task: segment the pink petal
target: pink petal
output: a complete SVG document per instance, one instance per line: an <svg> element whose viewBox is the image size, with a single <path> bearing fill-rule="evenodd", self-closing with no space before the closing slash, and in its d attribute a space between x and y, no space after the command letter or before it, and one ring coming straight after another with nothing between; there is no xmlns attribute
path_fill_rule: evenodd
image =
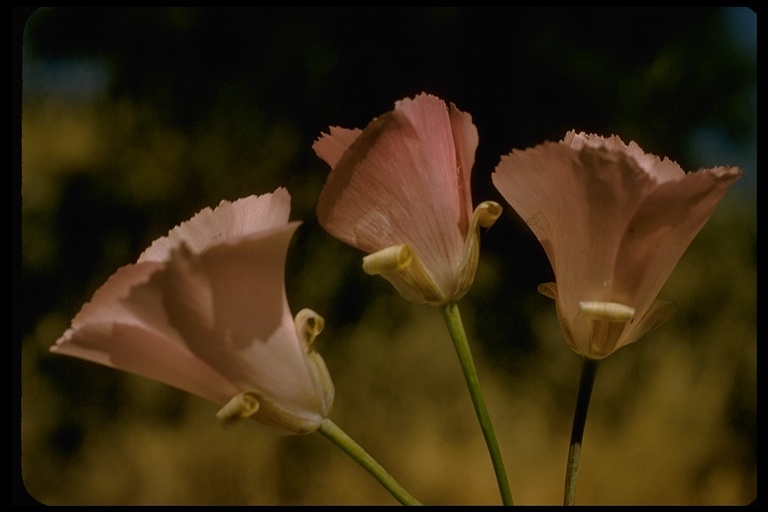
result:
<svg viewBox="0 0 768 512"><path fill-rule="evenodd" d="M579 301L615 302L632 308L636 311L635 321L627 325L614 347L603 347L600 357L634 340L669 317L671 307L655 298L691 241L708 219L727 190L742 173L736 168L720 167L687 174L673 161L644 153L636 143L624 144L618 136L606 137L569 132L561 143L548 143L523 151L514 151L502 159L493 176L493 182L506 199L528 224L541 242L553 267L557 287L545 286L543 291L556 298L559 317L569 344L578 352L589 356L592 349L589 345L589 322L579 318Z"/></svg>
<svg viewBox="0 0 768 512"><path fill-rule="evenodd" d="M200 253L219 242L284 225L288 222L290 211L290 195L286 189L279 188L273 193L246 197L233 202L223 201L214 209L206 208L199 212L195 216L172 229L168 235L157 240L141 254L138 261L164 261L168 259L170 251L184 242L193 253Z"/></svg>
<svg viewBox="0 0 768 512"><path fill-rule="evenodd" d="M171 323L180 333L192 352L228 378L241 390L251 390L299 416L316 415L321 419L328 413L325 403L311 376L305 348L299 338L287 302L284 286L284 275L286 252L292 236L299 223L294 222L267 232L241 238L233 243L216 245L198 256L183 248L173 252L164 284L166 309Z"/></svg>
<svg viewBox="0 0 768 512"><path fill-rule="evenodd" d="M710 217L721 199L728 189L742 174L738 168L717 168L687 174L678 179L661 183L644 201L633 217L626 230L618 253L614 282L615 297L619 302L632 300L637 310L644 311L651 304L693 239Z"/></svg>
<svg viewBox="0 0 768 512"><path fill-rule="evenodd" d="M72 326L51 348L51 352L77 357L159 381L205 398L221 406L237 392L236 388L226 379L194 355L185 345L165 318L160 291L152 278L162 272L163 264L151 262L127 266L120 269L95 293L91 302L85 304L73 321Z"/></svg>
<svg viewBox="0 0 768 512"><path fill-rule="evenodd" d="M618 250L626 227L643 200L653 188L652 180L631 157L621 153L611 153L601 148L586 147L578 152L561 143L546 143L524 151L517 150L502 158L492 177L494 185L530 227L542 244L554 270L565 318L574 318L578 313L578 302L583 300L616 301L612 296L614 267Z"/></svg>
<svg viewBox="0 0 768 512"><path fill-rule="evenodd" d="M362 132L360 129L347 129L339 127L330 127L330 134L324 134L313 144L313 148L318 156L328 163L331 167L335 167L351 144L357 139Z"/></svg>
<svg viewBox="0 0 768 512"><path fill-rule="evenodd" d="M450 108L451 125L456 149L459 180L458 184L460 197L466 206L465 210L460 212L459 228L462 233L467 233L469 218L472 214L471 179L471 173L474 162L475 152L479 142L478 130L472 122L471 115L458 110L452 102Z"/></svg>
<svg viewBox="0 0 768 512"><path fill-rule="evenodd" d="M670 180L680 179L686 174L677 163L666 158L662 159L655 155L645 153L639 145L633 141L626 145L618 136L603 137L593 134L577 133L570 130L561 143L579 151L584 146L595 148L603 148L611 152L624 153L631 157L658 183Z"/></svg>
<svg viewBox="0 0 768 512"><path fill-rule="evenodd" d="M74 319L71 327L50 351L78 357L154 379L201 396L222 406L242 391L259 392L260 399L271 400L264 407L313 420L298 426L318 424L332 404L332 394L318 384L315 367L317 356L311 361L297 332L287 304L283 282L286 253L291 237L299 223L288 224L290 197L283 188L274 193L221 203L216 209L206 209L176 228L146 251L138 264L123 267L102 286ZM289 433L296 433L283 425L276 425Z"/></svg>
<svg viewBox="0 0 768 512"><path fill-rule="evenodd" d="M315 145L319 155L330 163L337 161L320 195L317 212L321 225L333 235L348 244L370 253L395 245L408 244L433 274L433 278L447 289L455 288L455 268L460 258L466 234L467 220L471 214L468 186L477 138L470 118L457 111L450 113L444 102L433 96L422 94L415 98L398 101L394 110L372 121L350 145L352 133L337 131L325 136ZM348 144L348 150L338 159L339 149Z"/></svg>

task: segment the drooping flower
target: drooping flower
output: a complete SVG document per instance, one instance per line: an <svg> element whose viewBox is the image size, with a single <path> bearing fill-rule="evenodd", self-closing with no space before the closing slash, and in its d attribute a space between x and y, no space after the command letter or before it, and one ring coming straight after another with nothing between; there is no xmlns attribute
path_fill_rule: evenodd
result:
<svg viewBox="0 0 768 512"><path fill-rule="evenodd" d="M742 172L736 167L716 167L687 173L675 162L646 153L634 142L626 144L617 136L603 137L570 131L561 142L549 142L524 150L514 150L502 158L492 177L494 185L528 225L543 246L554 272L555 282L542 284L538 291L556 301L557 313L567 342L577 353L592 359L601 359L623 346L633 342L668 319L675 310L671 303L657 299L657 295L692 240L709 218L724 194Z"/></svg>
<svg viewBox="0 0 768 512"><path fill-rule="evenodd" d="M407 300L439 306L459 299L468 291L474 279L479 253L479 226L489 228L502 212L499 204L491 201L482 202L473 212L469 181L479 137L470 115L432 95L420 94L414 98L397 101L394 110L375 118L364 130L332 127L314 143L314 151L333 168L319 197L317 210L319 222L329 233L342 241L367 253L362 266L367 273L383 275Z"/></svg>
<svg viewBox="0 0 768 512"><path fill-rule="evenodd" d="M292 318L285 291L284 272L288 244L300 222L289 222L290 196L282 187L273 193L247 197L233 202L223 201L214 209L206 208L168 233L143 252L136 263L121 268L102 285L74 318L71 327L51 348L51 352L77 357L160 381L206 399L222 407L217 416L224 422L248 416L277 434L313 433L330 411L335 392L324 361L311 345L323 326L323 318L306 308Z"/></svg>

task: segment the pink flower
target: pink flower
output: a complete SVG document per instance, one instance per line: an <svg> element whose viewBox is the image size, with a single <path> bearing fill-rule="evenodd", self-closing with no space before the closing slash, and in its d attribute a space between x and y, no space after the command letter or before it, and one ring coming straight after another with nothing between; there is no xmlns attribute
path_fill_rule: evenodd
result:
<svg viewBox="0 0 768 512"><path fill-rule="evenodd" d="M290 196L282 187L271 194L247 197L234 202L223 201L214 209L206 208L153 243L134 264L119 268L73 319L71 328L51 347L51 352L77 357L160 381L204 398L223 407L217 416L224 421L248 416L279 435L315 432L333 404L334 388L323 359L310 346L323 326L323 319L306 308L293 319L288 306L283 279L287 247L299 222L289 222Z"/></svg>
<svg viewBox="0 0 768 512"><path fill-rule="evenodd" d="M328 134L322 134L313 146L317 154L333 168L319 197L317 212L320 224L336 238L369 254L362 262L366 273L383 275L406 298L415 302L441 305L462 298L473 282L479 251L479 226L490 227L501 213L501 208L496 202L483 202L473 212L469 181L479 137L469 115L431 95L421 94L413 98L396 102L395 109L371 121L364 130L331 127Z"/></svg>
<svg viewBox="0 0 768 512"><path fill-rule="evenodd" d="M672 304L655 298L691 241L711 215L721 198L742 172L736 167L718 167L687 173L675 162L646 153L633 141L627 145L616 135L607 138L570 131L560 143L548 142L523 151L515 150L502 158L492 177L494 185L530 227L541 243L553 268L556 282L541 284L540 292L555 300L559 319L567 342L578 353L591 359L601 359L623 346L633 342L668 319L674 311Z"/></svg>

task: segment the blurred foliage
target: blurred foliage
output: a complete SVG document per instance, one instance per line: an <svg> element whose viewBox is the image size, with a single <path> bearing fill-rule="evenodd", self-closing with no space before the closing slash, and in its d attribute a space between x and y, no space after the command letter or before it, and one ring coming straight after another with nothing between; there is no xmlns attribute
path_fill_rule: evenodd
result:
<svg viewBox="0 0 768 512"><path fill-rule="evenodd" d="M328 236L317 224L313 208L328 170L310 145L328 126L361 127L404 97L428 90L472 114L481 136L473 176L474 200L500 199L489 176L502 153L562 137L568 129L618 135L691 168L740 164L746 173L690 247L661 295L680 304L680 312L668 324L608 359L600 370L587 426L577 501L581 503L744 504L756 497L756 202L754 156L756 144L756 56L734 39L727 23L743 12L710 8L387 8L273 7L269 8L44 8L32 13L23 35L21 288L14 291L22 344L22 471L27 492L45 504L369 504L394 502L374 480L319 435L274 439L246 425L225 431L214 421L215 407L162 385L74 359L50 356L47 351L99 285L120 266L134 261L150 242L206 206L287 186L292 196L292 218L304 221L290 248L286 283L292 308L312 307L327 319L319 343L338 390L332 417L425 503L498 504L493 474L448 335L435 309L405 303L384 280L367 277L360 269L360 253ZM549 300L535 293L537 284L553 278L545 255L523 222L507 207L504 216L485 234L477 282L461 303L517 504L559 504L580 361L563 342Z"/></svg>

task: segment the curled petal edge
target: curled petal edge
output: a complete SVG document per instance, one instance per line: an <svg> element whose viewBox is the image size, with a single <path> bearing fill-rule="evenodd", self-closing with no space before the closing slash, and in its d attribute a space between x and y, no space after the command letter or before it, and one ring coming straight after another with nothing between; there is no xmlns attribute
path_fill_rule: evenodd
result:
<svg viewBox="0 0 768 512"><path fill-rule="evenodd" d="M426 303L438 305L448 302L449 298L449 293L438 285L409 245L401 244L380 250L363 258L363 270L370 275L380 275L390 282L404 298L417 303Z"/></svg>
<svg viewBox="0 0 768 512"><path fill-rule="evenodd" d="M479 260L480 248L480 227L488 229L493 225L500 216L503 210L500 204L494 201L484 201L476 207L471 218L459 269L459 281L455 295L452 299L457 300L466 294L470 288L474 280Z"/></svg>
<svg viewBox="0 0 768 512"><path fill-rule="evenodd" d="M322 331L324 327L324 318L309 308L304 308L297 313L294 320L299 338L303 341L308 352L311 348L316 338Z"/></svg>
<svg viewBox="0 0 768 512"><path fill-rule="evenodd" d="M400 272L410 265L414 256L410 247L406 244L401 244L383 249L364 257L363 260L363 270L370 275L383 275L392 272Z"/></svg>
<svg viewBox="0 0 768 512"><path fill-rule="evenodd" d="M297 313L294 320L299 338L303 341L308 359L308 367L315 387L320 390L320 396L323 402L323 410L327 413L330 409L333 403L335 396L335 389L327 367L323 358L314 350L313 345L316 338L322 331L324 327L324 318L311 309L305 308Z"/></svg>
<svg viewBox="0 0 768 512"><path fill-rule="evenodd" d="M241 392L235 396L216 413L216 417L226 426L232 425L242 419L248 418L255 414L260 408L260 403L256 395L250 392Z"/></svg>

